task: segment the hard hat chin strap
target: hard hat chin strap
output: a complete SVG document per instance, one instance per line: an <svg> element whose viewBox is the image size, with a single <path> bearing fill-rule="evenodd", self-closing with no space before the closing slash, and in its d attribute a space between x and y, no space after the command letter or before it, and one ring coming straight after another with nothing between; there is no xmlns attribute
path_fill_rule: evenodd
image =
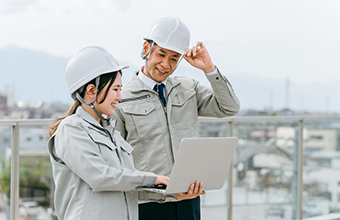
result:
<svg viewBox="0 0 340 220"><path fill-rule="evenodd" d="M144 60L146 60L147 56L149 55L153 48L155 43L156 42L152 41L151 44L150 48L146 54L145 55L143 49L141 52L141 58Z"/></svg>
<svg viewBox="0 0 340 220"><path fill-rule="evenodd" d="M151 52L155 44L153 40L150 47L150 48L146 54L145 55L143 49L141 53L141 57L144 61L145 59L145 67L148 72L149 72L147 65L147 57Z"/></svg>
<svg viewBox="0 0 340 220"><path fill-rule="evenodd" d="M183 56L182 54L178 61L174 71L176 70L183 58Z"/></svg>
<svg viewBox="0 0 340 220"><path fill-rule="evenodd" d="M107 119L102 116L95 107L94 104L96 102L97 98L97 89L99 85L99 81L100 77L97 77L95 83L96 84L95 87L96 87L95 98L92 102L86 103L82 97L80 96L78 92L75 93L76 97L82 104L90 106L98 117L101 119L99 120L106 122L108 125L110 119Z"/></svg>

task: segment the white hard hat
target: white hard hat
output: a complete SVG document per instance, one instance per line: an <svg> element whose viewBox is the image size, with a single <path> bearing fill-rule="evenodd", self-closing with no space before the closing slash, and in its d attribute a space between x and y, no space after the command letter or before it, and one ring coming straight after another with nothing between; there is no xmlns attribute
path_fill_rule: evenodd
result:
<svg viewBox="0 0 340 220"><path fill-rule="evenodd" d="M75 99L74 93L80 88L92 80L103 74L122 70L123 69L128 68L128 66L120 66L113 56L107 51L104 48L96 46L89 46L91 47L86 47L80 50L74 54L68 63L66 69L66 77L69 88L69 91L73 98Z"/></svg>
<svg viewBox="0 0 340 220"><path fill-rule="evenodd" d="M144 39L154 41L158 45L163 48L171 50L181 54L182 55L189 49L190 37L190 33L187 27L179 18L175 17L165 17L157 20L152 26L148 34Z"/></svg>

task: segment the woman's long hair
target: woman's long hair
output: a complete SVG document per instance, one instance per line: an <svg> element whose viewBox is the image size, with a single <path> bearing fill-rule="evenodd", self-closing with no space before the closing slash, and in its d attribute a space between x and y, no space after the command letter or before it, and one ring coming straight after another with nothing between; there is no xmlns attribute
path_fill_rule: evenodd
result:
<svg viewBox="0 0 340 220"><path fill-rule="evenodd" d="M106 98L109 90L116 78L118 72L119 73L121 74L120 70L115 72L107 73L100 76L99 84L97 92L98 95L104 87L109 83L109 84L105 92L105 94L103 98L99 103L99 104L103 102ZM75 113L77 108L82 104L76 99L74 103L70 109L69 110L66 116L57 119L52 122L49 127L51 127L47 135L51 137L56 131L58 127L62 120L71 115ZM78 91L82 91L78 94L83 98L84 98L87 86L91 84L95 85L95 79L93 79L82 87L81 88L83 89L78 89Z"/></svg>

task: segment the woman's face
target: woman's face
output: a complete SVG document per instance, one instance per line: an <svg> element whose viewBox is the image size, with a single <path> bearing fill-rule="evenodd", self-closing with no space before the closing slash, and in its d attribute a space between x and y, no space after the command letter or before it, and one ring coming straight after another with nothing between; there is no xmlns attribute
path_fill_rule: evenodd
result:
<svg viewBox="0 0 340 220"><path fill-rule="evenodd" d="M100 114L104 114L110 116L114 114L116 105L121 99L121 89L122 85L121 74L119 73L118 72L115 80L109 89L107 95L105 99L102 103L99 104L100 101L103 100L106 91L109 85L109 83L99 92L95 106L98 111Z"/></svg>

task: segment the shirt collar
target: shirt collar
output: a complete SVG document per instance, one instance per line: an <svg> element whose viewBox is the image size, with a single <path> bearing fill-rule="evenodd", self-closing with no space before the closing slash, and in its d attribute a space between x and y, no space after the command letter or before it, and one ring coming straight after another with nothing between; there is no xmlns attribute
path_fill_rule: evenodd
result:
<svg viewBox="0 0 340 220"><path fill-rule="evenodd" d="M114 130L117 123L117 121L115 120L111 120L106 122L112 122L110 123L102 122L104 126L103 126L96 121L82 106L78 106L76 111L76 115L77 114L83 119L94 126L101 129L106 129L113 133Z"/></svg>
<svg viewBox="0 0 340 220"><path fill-rule="evenodd" d="M148 87L152 90L153 90L153 89L156 84L161 84L148 77L143 73L142 69L146 67L143 66L141 70L139 71L138 78ZM166 87L167 78L165 80L160 83L163 83Z"/></svg>

